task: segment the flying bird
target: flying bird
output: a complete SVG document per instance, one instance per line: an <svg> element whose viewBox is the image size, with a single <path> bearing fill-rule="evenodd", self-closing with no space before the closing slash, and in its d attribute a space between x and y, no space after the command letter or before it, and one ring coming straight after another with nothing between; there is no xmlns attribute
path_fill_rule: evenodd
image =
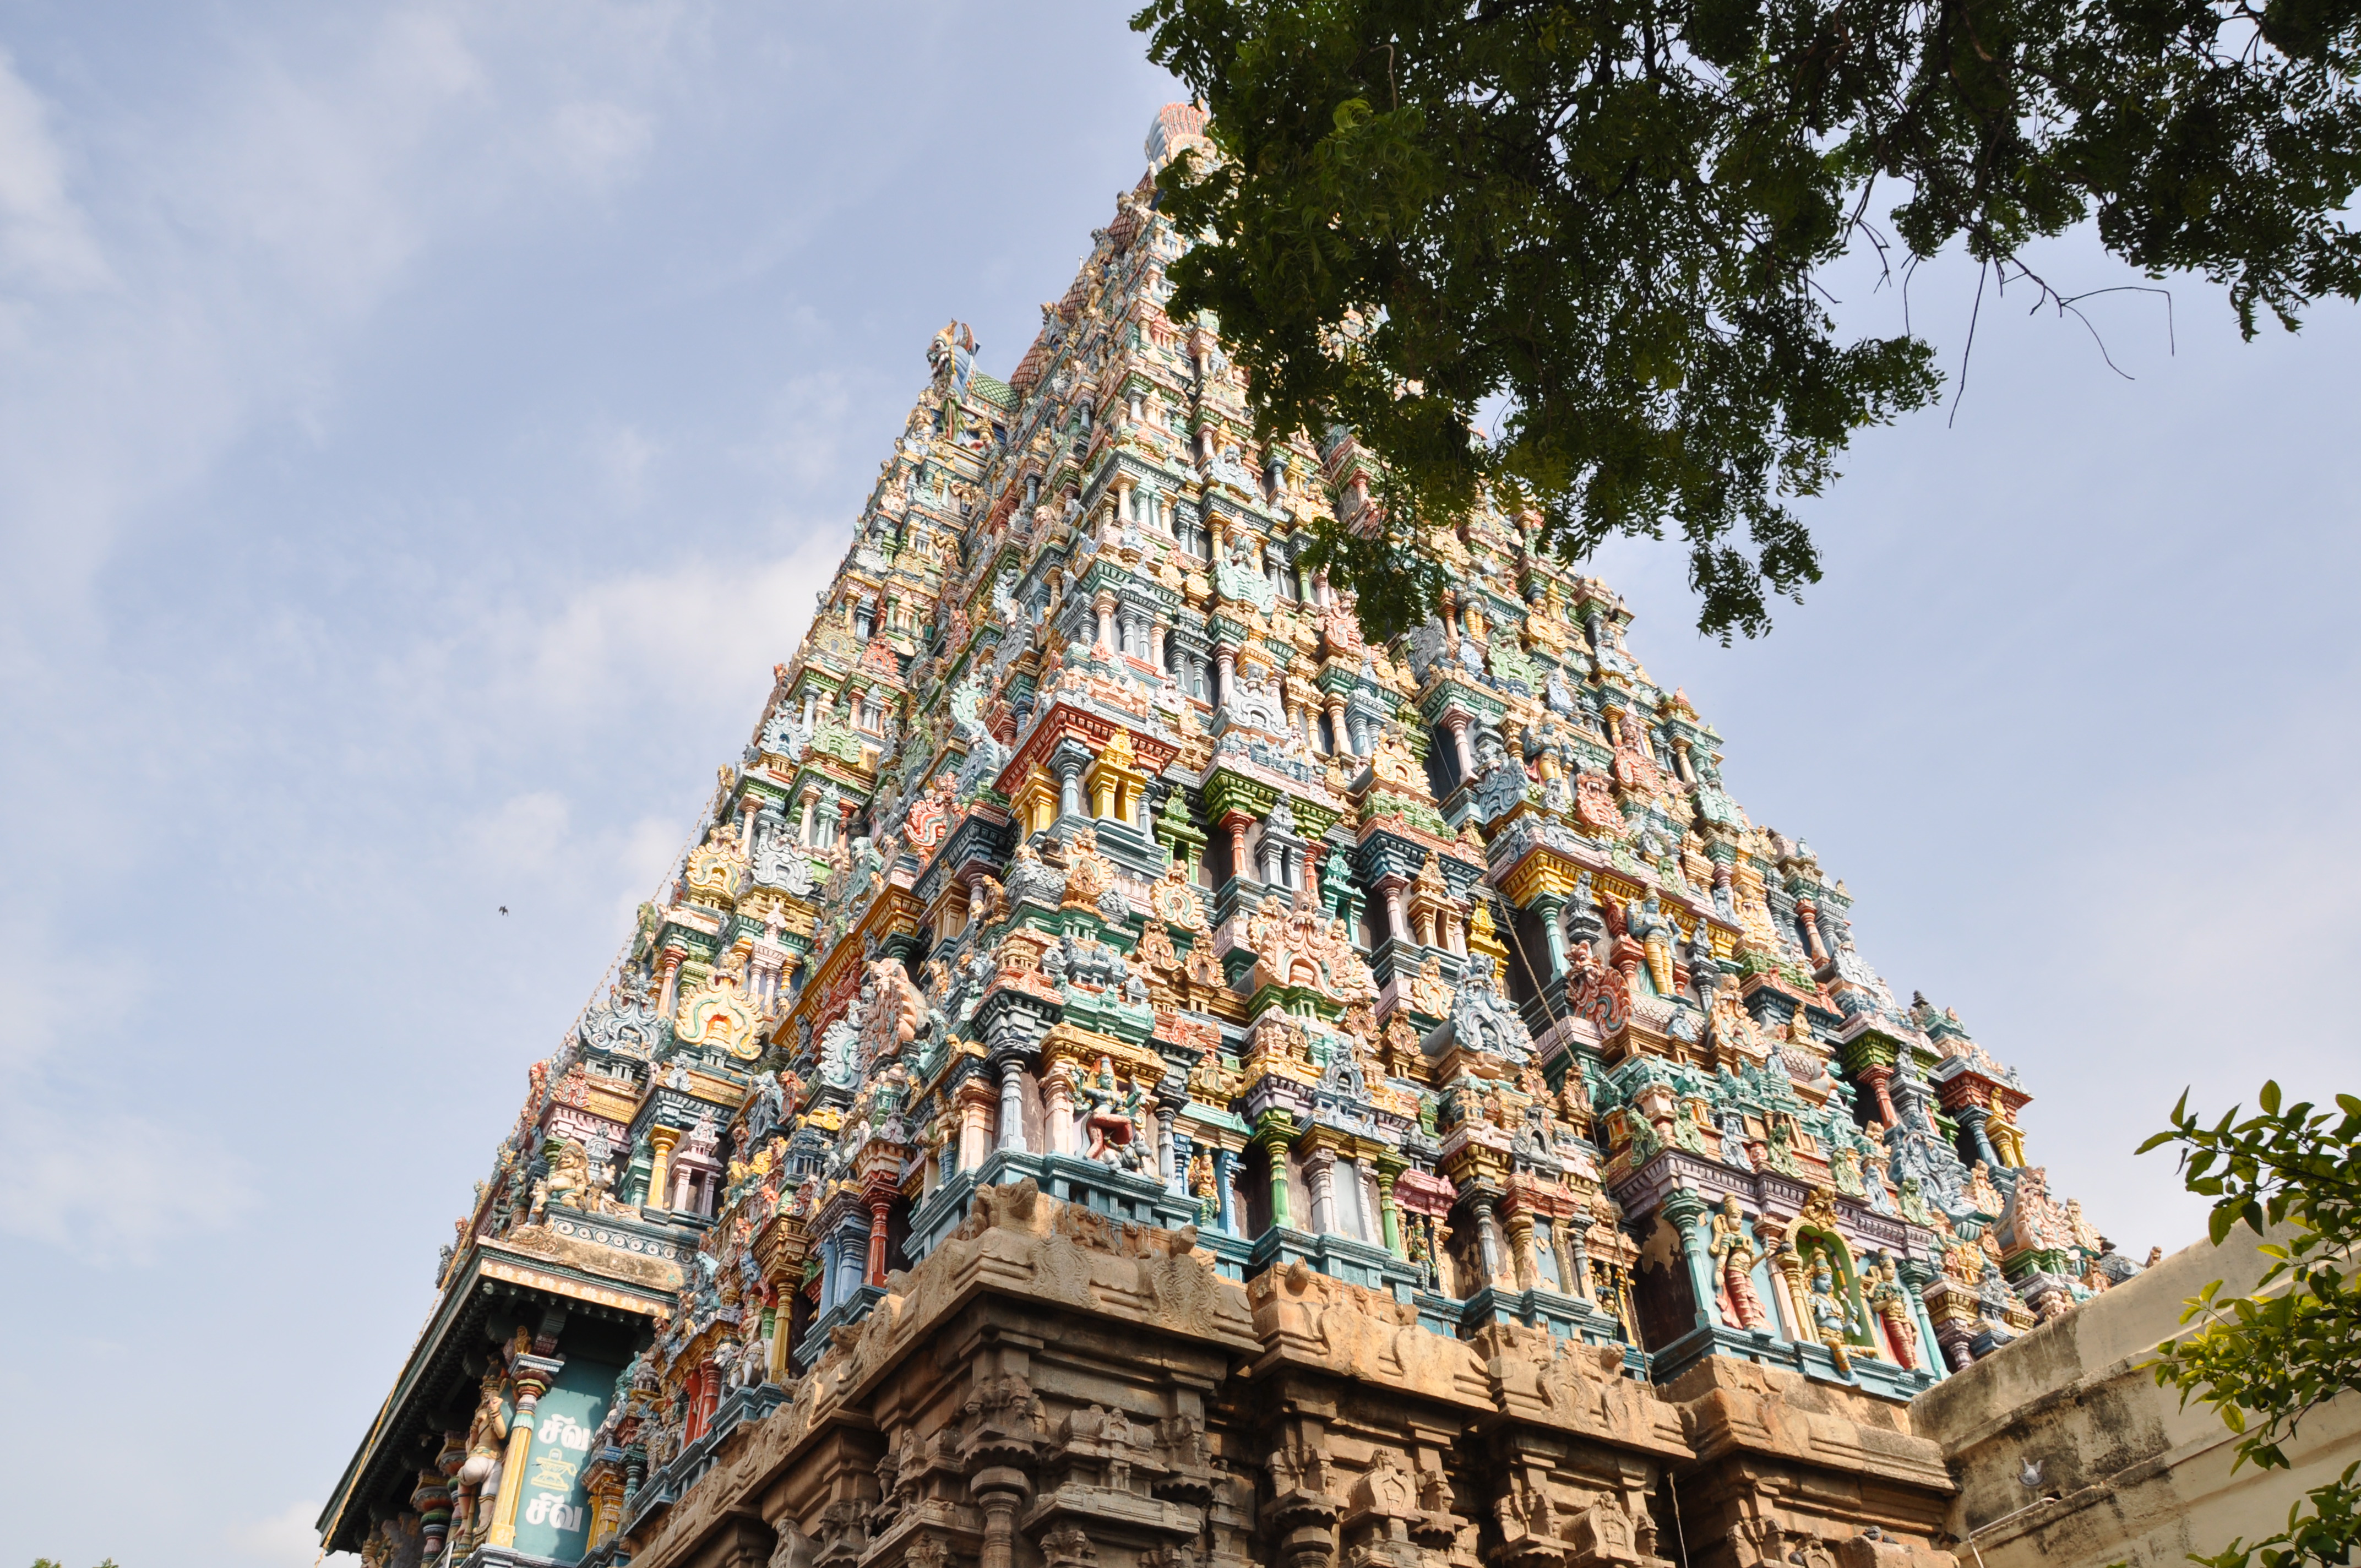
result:
<svg viewBox="0 0 2361 1568"><path fill-rule="evenodd" d="M509 914L509 909L505 905L499 907L499 914L504 916Z"/></svg>

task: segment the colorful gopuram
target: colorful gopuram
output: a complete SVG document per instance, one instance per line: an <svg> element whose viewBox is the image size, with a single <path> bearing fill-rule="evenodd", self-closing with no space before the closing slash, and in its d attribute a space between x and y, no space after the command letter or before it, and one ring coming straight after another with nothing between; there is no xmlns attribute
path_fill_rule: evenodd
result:
<svg viewBox="0 0 2361 1568"><path fill-rule="evenodd" d="M1166 269L1184 247L1144 181L1125 195L1006 380L984 373L967 329L949 325L810 629L597 1001L544 1061L436 1267L436 1305L320 1522L326 1544L384 1568L456 1563L885 1568L1408 1568L1949 1564L1938 1535L1953 1483L1907 1409L1938 1378L2132 1273L2071 1203L2052 1199L2017 1123L2029 1093L1947 1010L1897 995L1854 946L1851 897L1803 841L1752 821L1726 790L1717 730L1634 655L1618 596L1532 549L1526 522L1495 511L1428 534L1453 581L1440 616L1388 646L1366 641L1349 599L1300 563L1315 519L1370 516L1371 470L1349 433L1262 449L1213 322L1170 318ZM1170 107L1149 136L1150 172L1198 134L1196 111Z"/></svg>

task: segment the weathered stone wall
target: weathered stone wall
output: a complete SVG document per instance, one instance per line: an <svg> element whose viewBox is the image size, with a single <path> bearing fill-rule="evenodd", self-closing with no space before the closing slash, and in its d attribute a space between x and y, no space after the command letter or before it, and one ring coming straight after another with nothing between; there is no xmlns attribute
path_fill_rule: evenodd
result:
<svg viewBox="0 0 2361 1568"><path fill-rule="evenodd" d="M980 1192L975 1212L857 1327L845 1326L788 1405L734 1431L679 1501L635 1519L620 1545L636 1568L1221 1568L1246 1563L1366 1568L1747 1568L1772 1562L1819 1568L1952 1568L1952 1556L1931 1546L1951 1486L1935 1445L1912 1434L1905 1408L1784 1372L1716 1357L1662 1388L1628 1376L1622 1352L1503 1322L1460 1341L1421 1328L1414 1310L1297 1263L1240 1283L1224 1278L1192 1234L1131 1225L1039 1195L1029 1181Z"/></svg>
<svg viewBox="0 0 2361 1568"><path fill-rule="evenodd" d="M1914 1400L1910 1414L1917 1432L1940 1443L1960 1486L1948 1521L1962 1560L1990 1568L2096 1568L2125 1562L2136 1568L2179 1568L2190 1552L2219 1552L2234 1536L2251 1540L2283 1527L2290 1505L2361 1456L2361 1400L2348 1395L2313 1415L2288 1448L2292 1470L2232 1472L2235 1438L2209 1406L2180 1407L2178 1391L2159 1387L2146 1369L2158 1343L2179 1332L2184 1303L2216 1278L2236 1294L2251 1290L2268 1265L2243 1229L2218 1249L2204 1242L2190 1247L1966 1368ZM2038 1465L2038 1481L2028 1486L2021 1477L2027 1464Z"/></svg>

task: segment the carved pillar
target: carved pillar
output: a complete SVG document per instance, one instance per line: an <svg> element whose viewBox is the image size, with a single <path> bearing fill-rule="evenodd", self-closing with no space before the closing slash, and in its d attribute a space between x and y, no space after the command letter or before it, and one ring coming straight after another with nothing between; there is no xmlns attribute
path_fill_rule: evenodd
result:
<svg viewBox="0 0 2361 1568"><path fill-rule="evenodd" d="M1043 1080L1045 1113L1045 1153L1071 1154L1079 1152L1075 1146L1075 1122L1071 1072L1061 1064L1050 1071Z"/></svg>
<svg viewBox="0 0 2361 1568"><path fill-rule="evenodd" d="M1765 1269L1772 1286L1773 1306L1781 1325L1781 1332L1792 1343L1806 1343L1805 1321L1788 1274L1781 1264L1786 1253L1790 1221L1766 1212L1755 1217L1753 1229L1763 1246L1769 1266Z"/></svg>
<svg viewBox="0 0 2361 1568"><path fill-rule="evenodd" d="M1566 972L1567 956L1565 935L1559 917L1565 904L1564 896L1544 892L1533 898L1532 907L1541 917L1544 929L1551 981L1562 980Z"/></svg>
<svg viewBox="0 0 2361 1568"><path fill-rule="evenodd" d="M1697 1319L1700 1326L1719 1326L1720 1319L1703 1219L1708 1208L1693 1190L1684 1188L1672 1194L1663 1205L1662 1213L1678 1231L1697 1307Z"/></svg>
<svg viewBox="0 0 2361 1568"><path fill-rule="evenodd" d="M994 1467L978 1475L973 1485L985 1519L978 1568L1015 1568L1014 1544L1016 1511L1023 1497L1021 1474L1005 1467Z"/></svg>
<svg viewBox="0 0 2361 1568"><path fill-rule="evenodd" d="M1379 880L1378 886L1383 895L1388 919L1388 937L1398 942L1406 941L1411 936L1403 906L1404 880L1396 872Z"/></svg>
<svg viewBox="0 0 2361 1568"><path fill-rule="evenodd" d="M1373 753L1367 729L1367 722L1364 715L1355 712L1350 715L1347 721L1350 744L1354 754L1366 757Z"/></svg>
<svg viewBox="0 0 2361 1568"><path fill-rule="evenodd" d="M1512 1273L1519 1290L1533 1288L1537 1270L1534 1254L1533 1235L1534 1223L1531 1213L1521 1207L1510 1213L1507 1222Z"/></svg>
<svg viewBox="0 0 2361 1568"><path fill-rule="evenodd" d="M1235 1155L1227 1148L1216 1148L1213 1155L1216 1179L1218 1204L1218 1224L1224 1233L1235 1234L1238 1229L1235 1211L1233 1188Z"/></svg>
<svg viewBox="0 0 2361 1568"><path fill-rule="evenodd" d="M1888 1085L1894 1070L1891 1065L1879 1064L1863 1068L1858 1075L1872 1088L1879 1118L1882 1124L1889 1128L1896 1124L1898 1118L1889 1094Z"/></svg>
<svg viewBox="0 0 2361 1568"><path fill-rule="evenodd" d="M999 1150L1023 1152L1026 1146L1022 1117L1021 1063L1009 1059L1001 1066Z"/></svg>
<svg viewBox="0 0 2361 1568"><path fill-rule="evenodd" d="M1563 1224L1562 1232L1570 1268L1568 1292L1595 1304L1597 1299L1587 1270L1587 1215L1580 1212Z"/></svg>
<svg viewBox="0 0 2361 1568"><path fill-rule="evenodd" d="M1332 754L1353 751L1348 740L1345 698L1339 694L1327 694L1324 706L1329 723Z"/></svg>
<svg viewBox="0 0 2361 1568"><path fill-rule="evenodd" d="M1102 592L1096 598L1093 605L1096 624L1095 638L1096 646L1103 652L1113 652L1115 649L1115 601L1113 593Z"/></svg>
<svg viewBox="0 0 2361 1568"><path fill-rule="evenodd" d="M1229 701L1234 686L1235 652L1231 648L1223 644L1215 649L1215 676L1213 700L1216 707Z"/></svg>
<svg viewBox="0 0 2361 1568"><path fill-rule="evenodd" d="M1987 1108L1968 1104L1953 1113L1958 1124L1968 1131L1977 1157L1982 1159L1991 1170L2001 1170L2004 1165L1991 1143L1986 1130Z"/></svg>
<svg viewBox="0 0 2361 1568"><path fill-rule="evenodd" d="M1166 668L1166 641L1169 630L1167 623L1160 620L1152 622L1149 630L1149 661L1159 672Z"/></svg>
<svg viewBox="0 0 2361 1568"><path fill-rule="evenodd" d="M1061 745L1060 753L1052 760L1060 780L1060 817L1080 815L1082 809L1081 777L1087 758L1077 752L1066 752Z"/></svg>
<svg viewBox="0 0 2361 1568"><path fill-rule="evenodd" d="M533 1431L533 1414L538 1401L564 1364L561 1359L519 1354L511 1365L515 1389L515 1411L511 1426L492 1524L486 1540L493 1546L513 1547L515 1541L515 1519L525 1476L526 1464Z"/></svg>
<svg viewBox="0 0 2361 1568"><path fill-rule="evenodd" d="M1445 722L1455 745L1460 775L1463 780L1472 777L1477 770L1469 736L1470 721L1466 715L1455 712L1446 716Z"/></svg>
<svg viewBox="0 0 2361 1568"><path fill-rule="evenodd" d="M652 1153L652 1168L643 1207L663 1210L669 1206L669 1160L679 1136L678 1131L658 1125L650 1127L649 1137Z"/></svg>
<svg viewBox="0 0 2361 1568"><path fill-rule="evenodd" d="M681 948L667 947L660 953L659 969L661 982L658 1010L663 1016L668 1017L672 1015L676 999L676 983L678 974L686 955Z"/></svg>
<svg viewBox="0 0 2361 1568"><path fill-rule="evenodd" d="M1231 850L1231 870L1234 876L1253 881L1254 870L1247 860L1246 837L1253 818L1242 810L1232 810L1223 817L1222 826L1229 832Z"/></svg>
<svg viewBox="0 0 2361 1568"><path fill-rule="evenodd" d="M1285 1121L1267 1121L1255 1134L1255 1141L1264 1147L1268 1157L1268 1191L1272 1225L1276 1228L1293 1229L1294 1223L1290 1198L1286 1155L1292 1130L1290 1124Z"/></svg>
<svg viewBox="0 0 2361 1568"><path fill-rule="evenodd" d="M1577 1295L1576 1282L1578 1278L1571 1242L1575 1222L1561 1217L1554 1221L1551 1229L1551 1240L1558 1274L1560 1292L1568 1295Z"/></svg>
<svg viewBox="0 0 2361 1568"><path fill-rule="evenodd" d="M1381 1158L1377 1163L1376 1175L1379 1192L1383 1244L1398 1259L1405 1256L1398 1203L1394 1193L1395 1181L1402 1165Z"/></svg>
<svg viewBox="0 0 2361 1568"><path fill-rule="evenodd" d="M893 1190L890 1187L873 1187L868 1195L872 1218L867 1253L866 1284L882 1288L886 1282L887 1245L890 1207Z"/></svg>
<svg viewBox="0 0 2361 1568"><path fill-rule="evenodd" d="M1336 1158L1332 1151L1323 1148L1315 1151L1304 1159L1304 1168L1311 1190L1310 1229L1316 1234L1330 1234L1336 1230L1333 1185L1333 1172Z"/></svg>
<svg viewBox="0 0 2361 1568"><path fill-rule="evenodd" d="M961 1116L961 1129L958 1146L958 1169L973 1170L982 1165L988 1152L989 1124L993 1096L989 1087L981 1080L970 1079L961 1086L958 1100Z"/></svg>

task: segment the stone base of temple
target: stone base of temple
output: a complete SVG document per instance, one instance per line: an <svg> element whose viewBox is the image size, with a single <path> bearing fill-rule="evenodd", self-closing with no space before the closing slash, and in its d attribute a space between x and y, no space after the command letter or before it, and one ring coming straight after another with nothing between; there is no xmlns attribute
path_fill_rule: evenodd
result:
<svg viewBox="0 0 2361 1568"><path fill-rule="evenodd" d="M810 1370L766 1414L726 1405L700 1442L661 1463L623 1503L620 1530L586 1561L645 1568L840 1562L933 1568L961 1560L1060 1568L1172 1568L1253 1563L1651 1568L1680 1560L1699 1568L1798 1562L1840 1568L1951 1568L1934 1544L1953 1490L1938 1449L1911 1433L1907 1407L1827 1376L1736 1356L1755 1336L1701 1333L1699 1354L1656 1385L1589 1303L1543 1291L1479 1293L1466 1337L1432 1332L1399 1263L1379 1249L1285 1233L1242 1284L1192 1231L1145 1226L1047 1193L1030 1177L970 1190L971 1212L851 1323L832 1322ZM1374 1287L1335 1277L1366 1265ZM1001 1168L1060 1161L1012 1154Z"/></svg>

